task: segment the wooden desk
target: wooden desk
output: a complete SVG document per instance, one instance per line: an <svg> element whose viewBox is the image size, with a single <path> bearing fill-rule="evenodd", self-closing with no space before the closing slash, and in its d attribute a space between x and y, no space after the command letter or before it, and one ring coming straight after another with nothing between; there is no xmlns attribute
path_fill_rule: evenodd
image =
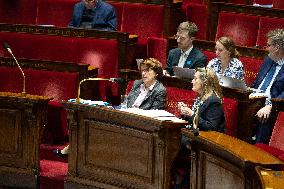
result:
<svg viewBox="0 0 284 189"><path fill-rule="evenodd" d="M256 169L256 171L260 180L262 187L260 188L265 189L283 189L284 187L284 171L277 171L269 169L266 169L259 166L257 166Z"/></svg>
<svg viewBox="0 0 284 189"><path fill-rule="evenodd" d="M200 132L200 135L196 137L187 129L182 129L182 133L189 137L192 157L191 170L191 189L209 188L228 189L228 188L237 189L244 188L249 189L260 188L255 169L256 166L260 166L264 168L276 169L281 165L283 166L284 163L270 154L256 147L238 139L229 136L224 134L212 131L210 132Z"/></svg>
<svg viewBox="0 0 284 189"><path fill-rule="evenodd" d="M31 95L21 96L21 94L15 93L6 93L0 92L0 188L17 188L34 189L39 187L39 148L41 132L46 123L47 105L50 98Z"/></svg>
<svg viewBox="0 0 284 189"><path fill-rule="evenodd" d="M158 189L168 189L170 184L170 170L172 162L177 154L179 149L180 139L180 128L187 122L178 123L174 123L170 121L162 121L103 107L93 107L72 103L63 103L68 111L68 117L70 132L70 140L69 165L68 176L65 185L65 189L89 188L87 189L100 188L111 189L115 188Z"/></svg>

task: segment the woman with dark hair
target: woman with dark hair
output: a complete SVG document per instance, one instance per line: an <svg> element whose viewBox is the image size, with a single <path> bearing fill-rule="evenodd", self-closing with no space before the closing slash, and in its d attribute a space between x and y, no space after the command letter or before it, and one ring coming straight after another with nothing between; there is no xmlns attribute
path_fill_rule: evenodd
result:
<svg viewBox="0 0 284 189"><path fill-rule="evenodd" d="M238 59L239 55L235 47L235 44L233 40L227 37L220 37L216 42L216 47L215 45L216 53L216 58L210 60L207 66L209 68L213 69L217 75L222 75L228 77L230 77L243 80L244 78L244 69L241 61Z"/></svg>
<svg viewBox="0 0 284 189"><path fill-rule="evenodd" d="M163 74L163 70L160 62L157 60L153 58L149 58L140 63L139 68L141 73L142 79L138 80L135 81L131 90L128 95L127 100L127 107L130 108L138 108L147 110L152 109L165 109L166 101L166 90L162 83L160 82L159 81Z"/></svg>

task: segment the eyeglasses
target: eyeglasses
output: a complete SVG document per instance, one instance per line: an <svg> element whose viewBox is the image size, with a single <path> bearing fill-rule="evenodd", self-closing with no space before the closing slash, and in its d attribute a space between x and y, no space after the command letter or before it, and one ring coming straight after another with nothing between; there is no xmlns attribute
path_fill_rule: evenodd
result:
<svg viewBox="0 0 284 189"><path fill-rule="evenodd" d="M182 36L181 36L177 34L175 36L174 34L174 38L177 40L180 39L178 40L183 41L187 38Z"/></svg>

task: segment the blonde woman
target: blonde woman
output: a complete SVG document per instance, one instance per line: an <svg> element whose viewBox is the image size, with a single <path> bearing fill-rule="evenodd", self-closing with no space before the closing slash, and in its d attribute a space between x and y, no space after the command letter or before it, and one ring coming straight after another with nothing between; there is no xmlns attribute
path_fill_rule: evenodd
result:
<svg viewBox="0 0 284 189"><path fill-rule="evenodd" d="M196 72L192 81L193 86L192 89L194 91L198 94L198 96L193 105L192 108L187 107L185 103L182 102L178 103L178 109L181 114L183 118L189 121L189 125L193 126L194 118L196 122L196 127L200 130L206 130L204 131L212 130L222 132L224 132L224 125L225 121L223 108L222 101L222 94L218 79L214 71L208 68L198 68Z"/></svg>
<svg viewBox="0 0 284 189"><path fill-rule="evenodd" d="M178 109L181 114L183 119L188 120L189 124L189 127L195 130L200 130L207 131L212 130L220 132L224 132L224 128L225 120L222 102L222 94L218 79L214 71L208 68L198 68L192 81L193 86L192 89L194 91L198 94L197 98L193 104L192 109L182 102L178 102ZM181 144L182 147L178 155L173 163L172 172L172 180L173 180L171 189L185 189L189 188L190 173L190 169L191 163L189 159L190 155L190 151L188 148L189 141L186 136L182 135L182 139Z"/></svg>

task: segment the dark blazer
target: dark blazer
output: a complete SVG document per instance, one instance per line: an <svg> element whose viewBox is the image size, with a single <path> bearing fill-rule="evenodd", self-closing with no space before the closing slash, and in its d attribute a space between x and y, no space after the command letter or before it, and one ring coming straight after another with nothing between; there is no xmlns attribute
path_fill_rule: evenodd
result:
<svg viewBox="0 0 284 189"><path fill-rule="evenodd" d="M161 84L158 80L152 90L149 91L139 108L142 109L148 110L153 109L165 109L166 101L166 94L167 96L166 90L162 83ZM136 80L134 83L132 88L128 95L127 102L127 106L128 108L132 107L133 104L139 95L140 93L140 85L144 82L141 80Z"/></svg>
<svg viewBox="0 0 284 189"><path fill-rule="evenodd" d="M278 73L272 85L270 90L271 98L284 98L284 66L282 66L282 67ZM259 71L256 79L252 86L252 88L258 88L261 83L265 77L267 73L272 65L274 63L272 59L268 57L266 57Z"/></svg>
<svg viewBox="0 0 284 189"><path fill-rule="evenodd" d="M188 68L193 69L200 67L205 67L207 60L206 56L198 49L194 47L193 48L186 60L185 65L184 63L184 68ZM174 75L172 66L178 66L179 61L181 54L181 50L180 48L176 48L171 50L170 49L168 56L166 67L166 71L171 75Z"/></svg>
<svg viewBox="0 0 284 189"><path fill-rule="evenodd" d="M115 10L111 5L100 0L98 0L96 5L94 9L95 14L93 18L92 27L93 29L104 30L112 31L113 30L117 30L117 20ZM69 27L80 27L82 16L86 8L84 3L82 2L78 2L80 3L76 3L74 7L72 19L70 23L69 22Z"/></svg>
<svg viewBox="0 0 284 189"><path fill-rule="evenodd" d="M210 96L207 100L206 99L200 107L199 106L198 115L198 126L199 130L204 131L213 131L224 132L225 130L225 120L223 106L221 102L220 98L219 98L215 96ZM195 114L188 118L188 122L192 123L195 116Z"/></svg>

